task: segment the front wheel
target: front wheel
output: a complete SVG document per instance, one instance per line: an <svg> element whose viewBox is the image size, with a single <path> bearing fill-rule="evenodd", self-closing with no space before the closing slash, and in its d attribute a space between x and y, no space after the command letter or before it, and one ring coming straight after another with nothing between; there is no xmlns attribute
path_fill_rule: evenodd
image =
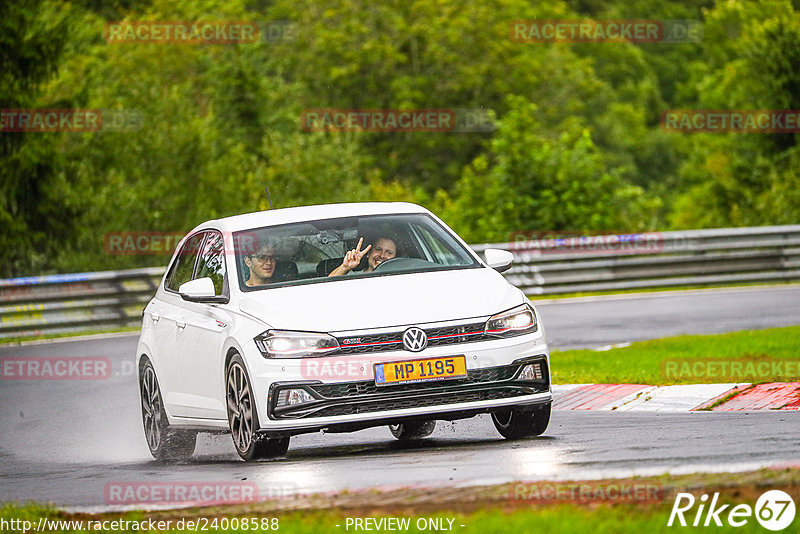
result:
<svg viewBox="0 0 800 534"><path fill-rule="evenodd" d="M193 431L171 428L168 423L159 386L152 363L146 359L140 373L140 393L143 425L148 447L153 457L158 460L172 460L185 459L191 457L195 450L197 433Z"/></svg>
<svg viewBox="0 0 800 534"><path fill-rule="evenodd" d="M402 423L393 425L389 425L389 429L394 437L400 440L406 440L421 439L429 436L435 430L436 420L428 421L413 423Z"/></svg>
<svg viewBox="0 0 800 534"><path fill-rule="evenodd" d="M497 430L505 439L517 439L541 435L547 428L549 423L551 412L551 402L543 407L528 411L523 411L511 409L494 412L492 414L492 419Z"/></svg>
<svg viewBox="0 0 800 534"><path fill-rule="evenodd" d="M252 390L243 361L239 355L235 355L228 364L226 375L226 396L229 425L235 447L241 458L247 461L263 458L271 458L285 455L289 445L289 438L269 438L258 433L256 427L258 423L256 408L254 404Z"/></svg>

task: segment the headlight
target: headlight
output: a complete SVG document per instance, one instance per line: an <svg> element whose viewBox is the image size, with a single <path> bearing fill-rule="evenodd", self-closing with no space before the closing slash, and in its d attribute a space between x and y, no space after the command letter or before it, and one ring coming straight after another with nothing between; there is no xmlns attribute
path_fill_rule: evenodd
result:
<svg viewBox="0 0 800 534"><path fill-rule="evenodd" d="M509 310L498 314L492 317L486 322L485 333L489 335L501 336L510 335L515 335L537 331L537 324L535 315L531 307L527 303Z"/></svg>
<svg viewBox="0 0 800 534"><path fill-rule="evenodd" d="M256 337L254 341L264 357L271 358L298 358L323 356L328 353L339 349L338 341L334 337L327 334L319 333L269 330Z"/></svg>

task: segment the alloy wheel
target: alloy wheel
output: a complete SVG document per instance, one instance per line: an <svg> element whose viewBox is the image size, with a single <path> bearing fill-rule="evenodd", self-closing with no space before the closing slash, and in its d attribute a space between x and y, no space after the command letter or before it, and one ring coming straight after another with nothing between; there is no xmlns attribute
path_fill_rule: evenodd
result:
<svg viewBox="0 0 800 534"><path fill-rule="evenodd" d="M228 370L227 391L227 401L231 431L233 435L234 444L240 453L247 452L254 438L253 433L253 415L251 390L243 367L237 362L233 362Z"/></svg>
<svg viewBox="0 0 800 534"><path fill-rule="evenodd" d="M162 435L161 429L162 425L162 412L160 395L154 371L151 365L147 365L142 376L141 389L142 410L145 436L151 451L157 451L161 445Z"/></svg>

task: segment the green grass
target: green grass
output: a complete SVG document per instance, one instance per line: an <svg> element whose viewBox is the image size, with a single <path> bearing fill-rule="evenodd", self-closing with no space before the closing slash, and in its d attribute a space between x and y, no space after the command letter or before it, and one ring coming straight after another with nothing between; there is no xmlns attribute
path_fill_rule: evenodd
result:
<svg viewBox="0 0 800 534"><path fill-rule="evenodd" d="M584 350L554 351L551 355L552 379L554 383L626 383L656 385L737 382L751 382L756 383L796 381L800 378L800 326L735 332L726 334L681 336L634 343L630 346L603 351ZM725 372L725 365L731 366L737 362L741 367L739 371Z"/></svg>

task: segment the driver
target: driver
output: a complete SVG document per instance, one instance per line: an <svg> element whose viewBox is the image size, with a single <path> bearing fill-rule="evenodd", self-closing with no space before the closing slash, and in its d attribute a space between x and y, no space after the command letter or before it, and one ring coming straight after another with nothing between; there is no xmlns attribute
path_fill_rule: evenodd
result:
<svg viewBox="0 0 800 534"><path fill-rule="evenodd" d="M396 242L391 238L384 236L375 240L374 244L370 244L363 251L361 248L363 241L363 237L359 239L357 246L345 254L341 265L332 271L328 276L339 276L348 274L359 266L364 255L367 255L367 265L362 272L368 273L374 271L377 266L384 262L397 256L397 249Z"/></svg>
<svg viewBox="0 0 800 534"><path fill-rule="evenodd" d="M276 255L274 246L269 243L264 243L258 247L254 253L245 256L244 261L250 272L250 276L244 285L251 286L256 286L270 284L273 280L277 263Z"/></svg>

